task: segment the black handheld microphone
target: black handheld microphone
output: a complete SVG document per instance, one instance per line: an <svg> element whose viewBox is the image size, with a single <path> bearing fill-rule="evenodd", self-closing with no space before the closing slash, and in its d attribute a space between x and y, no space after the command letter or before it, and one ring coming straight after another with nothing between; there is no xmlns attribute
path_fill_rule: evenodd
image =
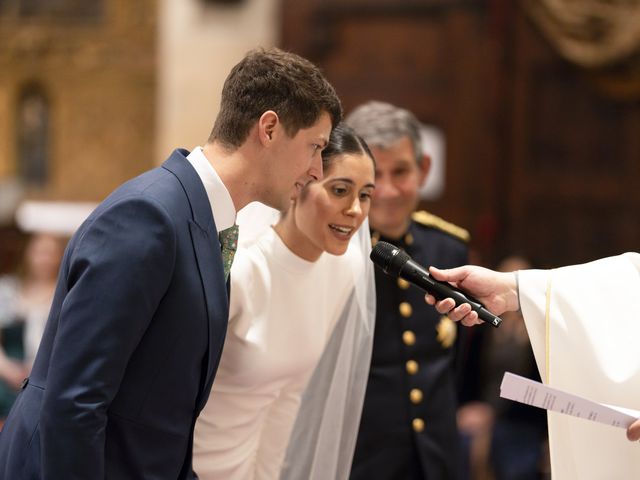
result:
<svg viewBox="0 0 640 480"><path fill-rule="evenodd" d="M387 274L394 277L400 277L424 290L439 300L447 298L452 298L457 306L467 302L473 310L477 312L479 318L495 327L499 326L502 320L484 307L478 300L447 283L434 279L425 268L416 263L406 252L391 244L383 241L378 241L370 255L371 260Z"/></svg>

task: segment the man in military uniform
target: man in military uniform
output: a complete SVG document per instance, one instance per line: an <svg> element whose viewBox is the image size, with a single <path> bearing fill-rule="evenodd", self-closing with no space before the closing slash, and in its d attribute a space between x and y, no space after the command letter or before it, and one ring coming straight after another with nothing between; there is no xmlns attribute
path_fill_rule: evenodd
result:
<svg viewBox="0 0 640 480"><path fill-rule="evenodd" d="M351 475L352 480L419 479L458 479L462 463L456 419L457 396L454 364L457 332L457 325L425 303L424 292L400 279L392 278L376 268L377 314L371 367ZM467 264L468 232L424 211L414 212L419 199L418 192L430 170L430 158L422 150L419 121L408 111L383 102L369 102L355 109L345 120L369 144L376 160L376 184L369 216L372 233L372 243L383 240L402 248L419 264L447 268Z"/></svg>

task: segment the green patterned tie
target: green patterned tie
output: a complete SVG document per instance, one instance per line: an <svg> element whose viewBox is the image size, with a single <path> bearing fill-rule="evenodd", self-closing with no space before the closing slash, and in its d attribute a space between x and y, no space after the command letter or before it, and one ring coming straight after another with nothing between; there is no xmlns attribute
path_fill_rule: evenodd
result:
<svg viewBox="0 0 640 480"><path fill-rule="evenodd" d="M238 234L239 229L237 224L222 231L219 234L219 239L222 249L222 256L225 278L227 281L237 246Z"/></svg>

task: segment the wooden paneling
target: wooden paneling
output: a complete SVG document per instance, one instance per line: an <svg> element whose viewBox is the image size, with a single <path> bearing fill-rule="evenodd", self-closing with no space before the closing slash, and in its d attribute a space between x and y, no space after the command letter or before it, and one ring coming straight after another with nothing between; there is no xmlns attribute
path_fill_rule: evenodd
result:
<svg viewBox="0 0 640 480"><path fill-rule="evenodd" d="M514 2L507 0L467 1L407 1L357 0L300 2L283 0L282 45L319 63L338 91L347 111L370 98L388 101L412 110L422 121L439 126L445 132L447 144L446 188L443 197L423 206L471 230L478 259L490 265L512 251L526 254L538 266L554 266L584 261L629 250L638 250L640 238L640 194L636 186L640 177L640 111L638 103L617 101L598 89L592 74L570 64L554 52Z"/></svg>
<svg viewBox="0 0 640 480"><path fill-rule="evenodd" d="M387 101L409 109L423 122L437 126L446 136L447 163L445 192L441 198L422 205L433 212L470 229L483 231L476 245L486 251L493 243L496 192L491 183L496 183L497 154L495 112L495 82L491 81L496 62L482 2L454 1L393 2L389 1L313 2L307 3L284 0L283 5L283 46L306 56L320 65L339 93L347 112L362 102L373 99Z"/></svg>
<svg viewBox="0 0 640 480"><path fill-rule="evenodd" d="M640 196L636 187L639 177L638 123L640 110L637 103L623 103L606 96L590 80L588 73L560 59L529 22L521 14L515 18L513 75L515 87L510 118L512 122L511 154L503 161L511 163L510 190L510 206L506 223L511 245L526 245L526 252L540 264L552 266L585 261L630 250L640 250L640 224L638 220Z"/></svg>

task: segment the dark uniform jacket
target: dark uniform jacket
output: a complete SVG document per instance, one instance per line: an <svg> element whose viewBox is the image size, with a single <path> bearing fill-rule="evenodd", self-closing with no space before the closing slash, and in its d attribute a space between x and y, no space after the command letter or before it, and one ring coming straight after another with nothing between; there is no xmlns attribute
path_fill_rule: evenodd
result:
<svg viewBox="0 0 640 480"><path fill-rule="evenodd" d="M459 439L455 417L457 404L455 368L457 325L425 303L423 291L401 279L392 278L376 267L377 313L371 367L351 475L353 480L402 479L456 479L460 468ZM467 264L467 231L425 212L416 212L406 234L399 240L392 240L382 237L376 232L372 232L372 243L382 239L402 248L420 265L447 268Z"/></svg>

